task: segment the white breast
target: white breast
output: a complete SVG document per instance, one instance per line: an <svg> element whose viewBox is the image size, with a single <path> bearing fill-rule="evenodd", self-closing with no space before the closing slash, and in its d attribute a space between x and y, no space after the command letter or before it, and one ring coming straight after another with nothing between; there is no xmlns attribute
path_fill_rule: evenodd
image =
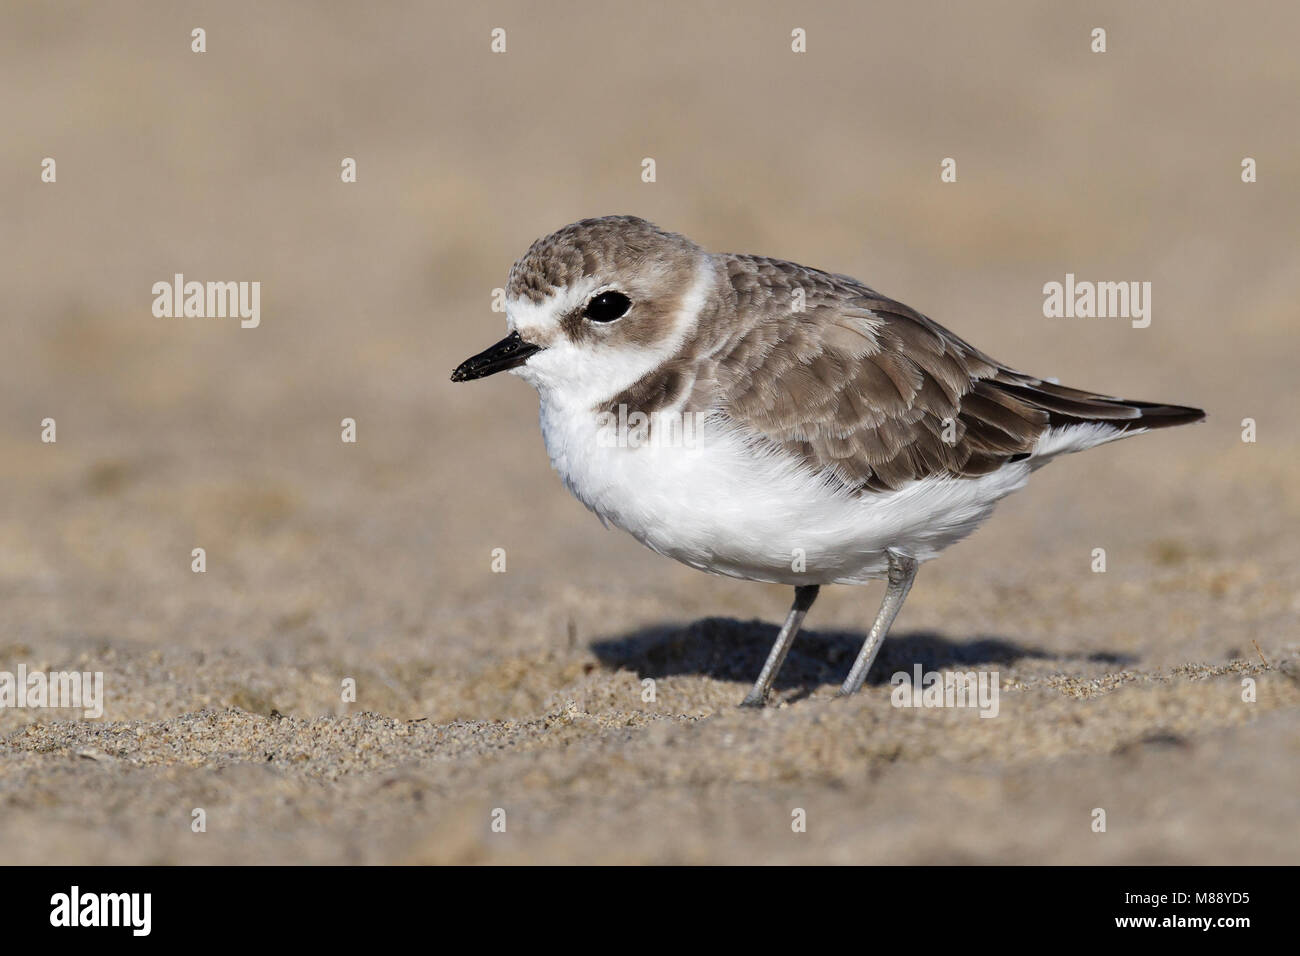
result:
<svg viewBox="0 0 1300 956"><path fill-rule="evenodd" d="M784 453L759 449L717 418L707 419L693 446L602 447L597 420L589 410L542 401L540 420L550 460L570 491L605 522L623 529L652 549L698 569L751 580L795 584L859 583L885 575L885 549L894 549L924 562L975 529L1001 498L1024 485L1031 468L1027 461L1009 464L989 475L972 479L923 479L891 493L852 495L834 489Z"/></svg>

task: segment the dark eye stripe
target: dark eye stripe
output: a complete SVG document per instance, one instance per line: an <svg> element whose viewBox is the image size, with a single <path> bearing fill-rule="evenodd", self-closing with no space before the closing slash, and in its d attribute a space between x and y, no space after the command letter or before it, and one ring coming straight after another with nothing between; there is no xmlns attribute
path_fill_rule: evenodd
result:
<svg viewBox="0 0 1300 956"><path fill-rule="evenodd" d="M616 320L626 314L632 304L630 299L623 293L611 290L603 292L593 297L587 304L584 314L587 319L596 322L608 322Z"/></svg>

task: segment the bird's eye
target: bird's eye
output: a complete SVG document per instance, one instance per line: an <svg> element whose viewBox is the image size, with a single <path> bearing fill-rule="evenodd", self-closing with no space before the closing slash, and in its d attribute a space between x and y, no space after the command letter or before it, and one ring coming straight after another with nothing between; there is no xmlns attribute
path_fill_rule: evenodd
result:
<svg viewBox="0 0 1300 956"><path fill-rule="evenodd" d="M585 317L594 322L609 322L620 318L627 313L632 303L628 297L620 292L614 291L605 291L593 297L588 303L585 310Z"/></svg>

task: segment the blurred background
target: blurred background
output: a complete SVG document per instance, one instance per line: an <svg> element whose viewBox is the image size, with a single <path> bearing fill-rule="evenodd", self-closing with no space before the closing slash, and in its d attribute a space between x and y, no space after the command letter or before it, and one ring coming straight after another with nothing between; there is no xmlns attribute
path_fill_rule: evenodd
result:
<svg viewBox="0 0 1300 956"><path fill-rule="evenodd" d="M72 758L92 731L60 714L0 710L0 759L12 762L4 835L17 859L75 861L91 831L104 861L142 860L141 835L162 859L399 860L412 834L396 823L363 851L356 812L320 795L323 844L267 849L265 806L227 795L246 821L224 850L174 847L155 827L177 809L137 767L224 768L261 724L239 724L224 751L147 749L181 715L207 709L319 722L367 711L395 720L534 722L507 750L543 748L553 712L589 720L573 739L599 754L586 798L617 835L638 815L657 820L652 796L621 812L629 787L706 813L736 781L767 782L777 752L820 754L780 779L884 805L934 785L928 770L892 793L868 775L881 761L945 755L893 739L884 691L819 732L811 700L746 724L732 712L790 601L786 589L706 576L656 556L588 515L551 473L537 427L535 393L514 377L452 386L450 368L504 334L491 294L532 240L583 216L635 213L717 250L766 254L856 276L933 317L1010 366L1104 393L1205 407L1208 424L1141 437L1052 465L971 539L924 568L882 666L998 664L1025 688L1024 726L1088 726L1027 744L998 721L959 721L954 773L1004 780L1028 756L1054 762L1044 791L1013 797L1004 783L949 787L975 803L916 809L891 844L873 826L792 852L703 821L692 845L707 859L954 859L933 827L956 812L973 818L965 859L1215 862L1238 852L1294 861L1295 832L1280 846L1268 823L1296 810L1294 682L1269 671L1277 693L1251 714L1168 684L1179 668L1294 659L1297 643L1296 224L1300 217L1296 7L1267 3L556 3L212 4L9 4L0 15L0 275L7 301L0 337L0 667L105 670L108 721L129 721L136 748L108 768ZM1194 743L1157 749L1148 775L1203 801L1155 810L1142 839L1070 848L1054 814L1089 759L1088 779L1130 780L1132 768L1102 758L1164 732ZM512 757L425 778L422 759L401 750L348 778L357 743L322 743L267 788L338 779L352 801L371 774L401 767L474 819L494 780L529 779ZM819 695L840 678L880 599L876 588L826 591L782 693ZM181 272L188 280L261 281L261 327L226 319L155 319L151 286ZM1043 285L1070 272L1082 280L1151 282L1153 321L1043 318ZM534 780L529 805L563 859L694 859L681 841L622 850L545 798ZM688 748L697 770L649 784L605 751L608 727L627 724ZM1057 673L1169 695L1086 709L1048 684ZM1190 850L1172 850L1211 810L1233 804L1247 822ZM23 803L54 774L86 792ZM1279 724L1199 744L1268 711ZM730 764L710 748L749 739L749 763ZM1215 762L1246 747L1273 757L1242 769ZM553 753L537 772L571 781L576 771ZM1043 837L997 838L1014 816ZM359 680L358 703L339 703L340 674ZM639 679L660 678L659 704L640 701ZM491 573L491 549L506 549L508 572ZM1258 183L1242 183L1242 158L1258 161ZM190 572L193 547L206 548L207 573ZM513 860L538 859L540 844L518 843ZM1215 672L1229 705L1241 680ZM357 183L339 181L344 157L357 160ZM39 441L45 417L57 420L57 444ZM723 733L676 720L714 715ZM1096 547L1107 549L1107 574L1089 570ZM943 158L956 159L957 182L939 181ZM57 183L41 182L43 158L57 160ZM358 443L340 442L340 420L351 417ZM1242 419L1257 421L1258 442L1242 443ZM1093 28L1106 29L1107 52L1091 53ZM791 52L792 29L806 30L807 53ZM206 30L206 53L190 52L193 28ZM656 182L641 182L644 157L656 160ZM643 765L663 760L651 735ZM483 736L464 752L486 761Z"/></svg>

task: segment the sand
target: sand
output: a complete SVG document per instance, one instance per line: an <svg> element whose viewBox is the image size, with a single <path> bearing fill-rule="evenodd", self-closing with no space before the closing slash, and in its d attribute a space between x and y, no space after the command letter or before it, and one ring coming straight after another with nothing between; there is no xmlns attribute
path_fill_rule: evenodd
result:
<svg viewBox="0 0 1300 956"><path fill-rule="evenodd" d="M0 79L7 133L0 141L0 273L7 296L0 340L0 670L102 672L103 717L62 709L0 708L0 863L1295 863L1300 861L1300 435L1295 416L1295 223L1300 217L1293 37L1300 14L1271 5L1160 4L1048 10L1036 3L880 5L660 4L618 11L582 4L466 7L183 8L162 4L12 8L0 15ZM535 394L515 378L452 386L449 369L503 333L491 293L532 238L585 215L636 212L718 249L772 254L863 277L1017 368L1128 397L1205 406L1209 421L1100 448L1044 468L974 536L924 568L861 696L833 699L879 602L881 588L825 588L764 712L737 709L790 603L787 589L704 575L651 553L586 513L551 472L537 431ZM261 323L153 317L151 286L174 276L262 282ZM1152 282L1153 322L1044 318L1042 288L1065 277ZM999 713L892 706L890 677L921 669L998 674ZM1087 51L1095 24L1108 27L1109 52ZM792 27L808 30L808 54L789 52ZM488 52L495 25L508 29L508 53ZM958 182L939 183L939 161L957 158ZM189 52L193 26L207 28L208 53ZM1259 182L1240 182L1242 157L1258 160ZM39 182L44 156L57 158L57 183ZM358 159L358 183L338 180L346 156ZM657 159L657 182L640 182L643 157ZM342 419L357 420L357 443L340 441ZM57 420L57 443L40 442L45 417Z"/></svg>

